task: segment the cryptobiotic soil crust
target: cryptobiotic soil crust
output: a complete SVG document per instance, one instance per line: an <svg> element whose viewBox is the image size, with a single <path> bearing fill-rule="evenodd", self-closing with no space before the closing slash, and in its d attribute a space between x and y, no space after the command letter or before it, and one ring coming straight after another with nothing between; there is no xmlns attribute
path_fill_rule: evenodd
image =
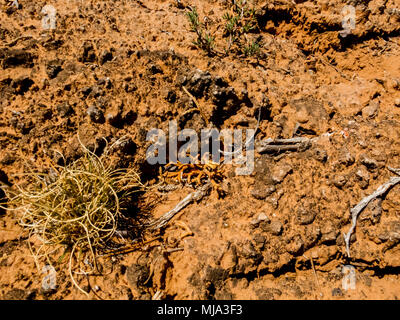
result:
<svg viewBox="0 0 400 320"><path fill-rule="evenodd" d="M105 138L110 144L122 138L110 156L116 167L135 167L149 185L158 183L158 167L149 165L145 157L149 143L145 134L152 128L168 129L169 120L176 120L180 129L191 128L198 132L207 125L199 112L187 111L197 106L185 92L183 86L195 97L213 128L255 129L259 110L261 114L256 140L299 137L314 139L307 147L280 153L255 153L255 170L250 176L235 176L234 166L227 166L223 187L227 195L220 199L214 190L198 202L188 205L163 228L158 239L126 254L101 259L102 275L78 278L79 284L89 292L89 298L72 285L64 265L55 265L57 287L53 290L42 289L42 282L48 273L37 269L29 251L26 232L18 226L16 212L0 212L0 297L8 299L151 299L155 294L163 299L397 299L400 295L400 205L398 185L371 203L360 214L350 242L350 259L347 255L343 235L351 226L350 209L394 175L387 167L400 168L400 6L396 0L348 1L254 1L260 30L247 34L262 43L257 57L243 57L236 53L211 56L193 44L197 35L191 31L186 14L190 6L196 6L200 18L215 36L217 49L223 48L223 16L231 1L204 0L86 1L62 0L53 3L19 0L19 9L3 0L0 17L0 178L3 185L25 183L22 174L29 167L48 172L51 163L62 163L58 150L69 162L81 156L77 135L78 131L84 145L101 153ZM181 186L169 192L149 191L140 196L138 210L151 218L158 218L194 190L190 187ZM355 7L355 28L345 38L340 35L345 4ZM48 3L57 10L55 31L43 30L41 10ZM355 279L342 273L344 264L355 267Z"/></svg>

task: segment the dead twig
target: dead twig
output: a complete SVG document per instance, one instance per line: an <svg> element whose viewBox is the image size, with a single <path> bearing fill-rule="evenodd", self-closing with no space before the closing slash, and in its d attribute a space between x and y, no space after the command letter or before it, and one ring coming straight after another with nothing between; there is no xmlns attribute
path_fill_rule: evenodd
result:
<svg viewBox="0 0 400 320"><path fill-rule="evenodd" d="M203 110L200 106L200 105L195 97L187 90L185 86L182 86L183 89L187 95L191 98L195 105L197 109L200 113L208 128L209 123L208 119L205 114Z"/></svg>
<svg viewBox="0 0 400 320"><path fill-rule="evenodd" d="M321 295L321 289L318 279L316 271L313 260L313 258L311 255L309 259L310 260L313 271L314 276L315 280L315 281L317 285L318 290L320 293Z"/></svg>
<svg viewBox="0 0 400 320"><path fill-rule="evenodd" d="M272 139L270 138L262 141L258 141L256 149L258 153L270 153L274 152L293 151L305 150L310 146L312 139L301 137L295 137L297 138L283 139Z"/></svg>
<svg viewBox="0 0 400 320"><path fill-rule="evenodd" d="M200 189L193 192L188 195L182 200L171 210L166 213L158 219L155 220L148 223L146 226L151 228L152 229L157 229L161 228L167 224L174 216L176 214L183 209L188 205L194 201L198 201L202 199L207 193L208 191L212 186L211 182L209 182L200 188Z"/></svg>
<svg viewBox="0 0 400 320"><path fill-rule="evenodd" d="M354 207L350 210L351 214L352 224L347 234L343 234L346 246L346 251L349 258L350 256L350 238L355 228L357 223L357 219L359 215L371 201L385 194L390 189L394 186L400 182L400 176L395 176L390 178L387 182L378 187L376 191L370 195L364 198ZM390 171L400 175L400 169L394 169L389 167Z"/></svg>

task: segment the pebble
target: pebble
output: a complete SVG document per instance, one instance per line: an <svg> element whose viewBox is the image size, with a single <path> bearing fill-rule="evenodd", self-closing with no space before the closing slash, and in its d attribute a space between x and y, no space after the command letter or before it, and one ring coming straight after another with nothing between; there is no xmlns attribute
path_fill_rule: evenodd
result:
<svg viewBox="0 0 400 320"><path fill-rule="evenodd" d="M256 225L260 223L260 222L264 222L264 221L269 223L270 221L270 220L266 214L265 213L261 213L257 215L257 217L253 219L250 223L252 225Z"/></svg>
<svg viewBox="0 0 400 320"><path fill-rule="evenodd" d="M279 221L272 221L270 225L269 226L269 230L271 233L272 234L277 236L281 235L283 228L283 226L281 222Z"/></svg>
<svg viewBox="0 0 400 320"><path fill-rule="evenodd" d="M60 104L56 107L58 114L62 117L66 117L74 113L74 111L72 107L70 106L68 102L63 102L65 103Z"/></svg>
<svg viewBox="0 0 400 320"><path fill-rule="evenodd" d="M187 88L194 96L198 97L203 95L205 91L210 85L212 81L212 79L211 75L208 71L204 72L201 70L197 69L192 75L189 79L187 86Z"/></svg>
<svg viewBox="0 0 400 320"><path fill-rule="evenodd" d="M22 66L27 67L32 67L34 63L34 56L29 52L21 49L17 49L1 48L0 51L0 64L4 69L12 67Z"/></svg>
<svg viewBox="0 0 400 320"><path fill-rule="evenodd" d="M396 98L394 102L394 103L396 107L400 107L400 98Z"/></svg>
<svg viewBox="0 0 400 320"><path fill-rule="evenodd" d="M52 60L46 63L46 72L49 78L49 79L53 79L63 70L62 67L62 63L64 63L60 60Z"/></svg>
<svg viewBox="0 0 400 320"><path fill-rule="evenodd" d="M136 289L144 286L146 281L149 277L150 273L150 269L146 266L137 264L133 264L127 268L126 275L128 283L134 288Z"/></svg>
<svg viewBox="0 0 400 320"><path fill-rule="evenodd" d="M95 106L92 106L87 109L87 113L93 122L98 123L104 123L105 121L104 114L102 110Z"/></svg>
<svg viewBox="0 0 400 320"><path fill-rule="evenodd" d="M375 101L371 101L368 106L364 107L362 110L362 114L364 118L368 118L371 119L377 116L377 115L379 108L379 103Z"/></svg>
<svg viewBox="0 0 400 320"><path fill-rule="evenodd" d="M270 186L263 184L259 183L261 184L256 184L254 188L251 190L251 194L254 198L259 200L263 200L276 191L276 188L274 186Z"/></svg>
<svg viewBox="0 0 400 320"><path fill-rule="evenodd" d="M365 153L361 154L359 159L360 163L364 165L367 169L372 170L376 169L378 166L378 164L376 160L367 156L368 155L364 154Z"/></svg>
<svg viewBox="0 0 400 320"><path fill-rule="evenodd" d="M99 59L99 63L102 65L107 62L112 60L113 59L113 55L111 51L107 50L104 50L101 54Z"/></svg>
<svg viewBox="0 0 400 320"><path fill-rule="evenodd" d="M317 160L321 162L326 162L326 161L328 157L326 150L318 148L316 148L314 152L315 158Z"/></svg>
<svg viewBox="0 0 400 320"><path fill-rule="evenodd" d="M282 182L288 174L292 173L293 171L292 167L288 164L282 164L275 168L274 169L271 177L274 183L278 184Z"/></svg>
<svg viewBox="0 0 400 320"><path fill-rule="evenodd" d="M322 233L321 240L324 243L329 243L333 244L336 243L336 240L338 232L336 228L333 226L334 225L330 223L325 225L321 228L321 235Z"/></svg>
<svg viewBox="0 0 400 320"><path fill-rule="evenodd" d="M294 240L289 243L286 247L286 251L293 255L299 254L302 250L304 246L304 243L300 236L296 236Z"/></svg>
<svg viewBox="0 0 400 320"><path fill-rule="evenodd" d="M301 225L306 225L311 224L314 220L316 216L316 212L313 210L307 209L303 207L299 207L296 214L296 222Z"/></svg>
<svg viewBox="0 0 400 320"><path fill-rule="evenodd" d="M364 167L360 167L356 172L355 174L359 184L362 189L363 189L367 188L369 184L370 176L368 172Z"/></svg>
<svg viewBox="0 0 400 320"><path fill-rule="evenodd" d="M337 188L341 188L347 183L348 179L346 176L342 175L335 175L335 177L333 179L333 183Z"/></svg>
<svg viewBox="0 0 400 320"><path fill-rule="evenodd" d="M339 163L344 164L342 165L348 166L352 165L355 161L355 160L353 156L347 149L348 148L342 148L339 152L339 157L338 159Z"/></svg>

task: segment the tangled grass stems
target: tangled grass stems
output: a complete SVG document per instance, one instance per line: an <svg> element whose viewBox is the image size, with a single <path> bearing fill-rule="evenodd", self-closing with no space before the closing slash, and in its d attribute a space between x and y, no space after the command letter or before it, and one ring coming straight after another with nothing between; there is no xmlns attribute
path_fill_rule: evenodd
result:
<svg viewBox="0 0 400 320"><path fill-rule="evenodd" d="M142 189L139 175L133 169L114 169L110 166L105 166L102 159L84 147L84 155L79 159L66 166L53 167L55 174L46 174L31 172L25 176L30 182L27 187L17 186L5 190L8 199L7 210L16 210L20 216L20 225L29 231L29 246L37 266L39 266L39 260L44 257L50 262L49 255L55 252L62 246L69 251L69 264L68 269L73 283L79 290L86 294L88 294L80 288L73 275L74 259L78 267L81 261L80 257L88 254L92 262L90 272L84 272L85 276L97 269L96 258L98 251L104 249L114 236L119 225L124 218L122 211L129 203L132 194ZM34 235L42 243L35 251L30 241ZM78 251L78 257L74 257Z"/></svg>

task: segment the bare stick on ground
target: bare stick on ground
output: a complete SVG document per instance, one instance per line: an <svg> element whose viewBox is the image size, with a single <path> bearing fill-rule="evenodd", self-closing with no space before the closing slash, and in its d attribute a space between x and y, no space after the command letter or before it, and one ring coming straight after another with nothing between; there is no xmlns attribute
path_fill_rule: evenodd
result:
<svg viewBox="0 0 400 320"><path fill-rule="evenodd" d="M284 139L267 139L262 141L258 141L256 150L260 153L278 152L291 151L296 151L303 150L307 149L310 145L312 139L301 137L296 138Z"/></svg>
<svg viewBox="0 0 400 320"><path fill-rule="evenodd" d="M350 238L356 226L358 216L365 208L371 201L385 194L387 191L400 182L400 176L392 177L385 183L378 187L376 191L370 195L362 199L356 206L351 209L351 214L352 224L347 234L344 234L344 238L346 246L347 255L350 257ZM389 168L389 170L395 173L400 174L400 169Z"/></svg>
<svg viewBox="0 0 400 320"><path fill-rule="evenodd" d="M202 199L207 193L207 191L211 188L212 184L211 183L207 183L198 190L195 191L191 193L182 200L171 210L166 213L158 219L155 220L147 224L147 226L153 229L157 229L161 228L167 224L169 220L173 218L175 214L176 214L180 211L186 207L186 206L194 201L198 201Z"/></svg>

